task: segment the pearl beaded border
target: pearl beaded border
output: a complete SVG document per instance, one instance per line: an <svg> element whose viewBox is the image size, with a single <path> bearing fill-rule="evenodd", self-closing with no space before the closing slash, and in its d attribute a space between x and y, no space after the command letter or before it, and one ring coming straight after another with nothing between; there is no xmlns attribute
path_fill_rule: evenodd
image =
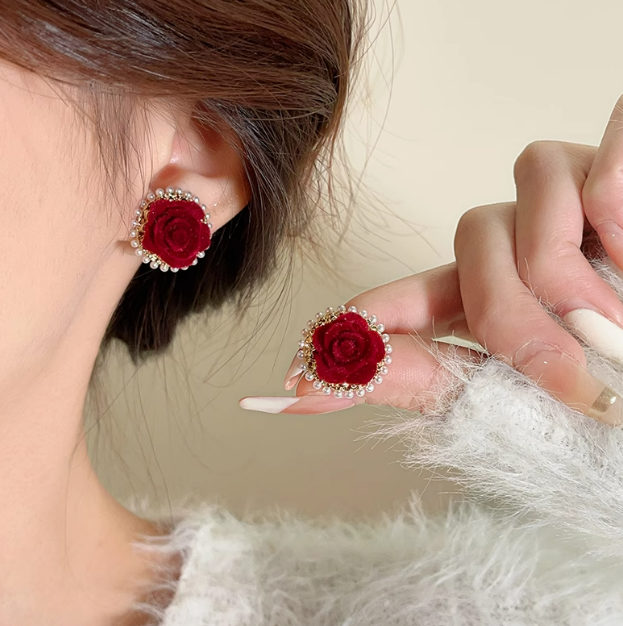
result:
<svg viewBox="0 0 623 626"><path fill-rule="evenodd" d="M302 330L304 339L299 342L298 358L304 361L301 367L306 380L313 383L314 390L322 390L325 395L333 394L336 398L343 398L364 397L366 393L374 391L375 385L383 383L383 378L389 371L387 366L392 362L391 354L393 349L389 342L390 336L384 333L385 329L383 324L379 323L376 316L368 314L366 310L358 311L356 307L352 306L347 309L345 305L341 305L335 310L329 306L324 313L318 312L315 320L308 320L307 327ZM328 383L317 376L312 339L316 329L333 321L346 312L357 313L367 322L369 329L378 333L381 337L385 345L385 356L377 365L377 371L372 381L366 385L352 385L348 383Z"/></svg>
<svg viewBox="0 0 623 626"><path fill-rule="evenodd" d="M132 222L132 230L130 234L130 244L135 250L135 254L141 257L144 264L149 263L152 269L159 269L164 272L169 271L176 272L180 269L187 270L190 266L179 268L170 267L167 263L156 254L143 248L142 243L144 231L148 216L150 207L153 202L160 199L193 201L201 206L205 216L201 221L209 227L211 236L213 227L210 221L210 217L206 205L201 203L200 199L190 192L168 187L164 190L159 188L154 192L149 191L140 205L141 208L135 211L135 218ZM196 265L199 258L205 257L205 251L200 251L190 265Z"/></svg>

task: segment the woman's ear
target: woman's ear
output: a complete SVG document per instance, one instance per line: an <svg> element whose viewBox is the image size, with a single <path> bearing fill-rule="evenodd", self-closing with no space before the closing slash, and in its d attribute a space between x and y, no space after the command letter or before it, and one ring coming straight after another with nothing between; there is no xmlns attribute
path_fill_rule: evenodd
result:
<svg viewBox="0 0 623 626"><path fill-rule="evenodd" d="M213 232L223 226L248 204L251 193L245 170L241 144L233 131L202 128L198 123L195 111L179 112L162 114L161 110L152 112L150 119L152 174L149 187L152 192L159 188L171 187L189 191L199 198L208 208Z"/></svg>

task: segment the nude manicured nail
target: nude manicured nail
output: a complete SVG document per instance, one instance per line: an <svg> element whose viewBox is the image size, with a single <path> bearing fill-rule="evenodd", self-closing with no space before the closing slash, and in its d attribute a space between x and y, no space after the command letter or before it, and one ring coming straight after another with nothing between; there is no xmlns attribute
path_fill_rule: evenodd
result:
<svg viewBox="0 0 623 626"><path fill-rule="evenodd" d="M623 426L623 398L602 382L594 377L567 355L558 351L543 349L527 359L521 367L516 366L521 372L525 374L570 407L583 413L588 416L612 426Z"/></svg>
<svg viewBox="0 0 623 626"><path fill-rule="evenodd" d="M320 414L334 412L350 408L356 405L353 400L344 398L337 398L330 396L301 396L299 397L250 397L240 400L239 404L243 409L276 414Z"/></svg>
<svg viewBox="0 0 623 626"><path fill-rule="evenodd" d="M575 309L562 317L578 334L586 343L592 346L607 356L623 364L623 329L592 309Z"/></svg>

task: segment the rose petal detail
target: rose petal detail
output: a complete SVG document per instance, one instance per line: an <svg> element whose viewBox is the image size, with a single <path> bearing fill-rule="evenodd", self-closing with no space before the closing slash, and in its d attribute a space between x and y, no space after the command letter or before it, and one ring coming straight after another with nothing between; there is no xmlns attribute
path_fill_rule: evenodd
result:
<svg viewBox="0 0 623 626"><path fill-rule="evenodd" d="M198 253L207 249L211 243L211 232L207 224L203 223L204 213L200 206L193 201L181 200L169 200L165 198L152 202L149 208L143 235L142 245L144 249L157 255L172 268L181 268L191 265Z"/></svg>
<svg viewBox="0 0 623 626"><path fill-rule="evenodd" d="M318 327L313 334L312 341L317 376L327 383L338 384L365 385L371 381L376 374L378 364L385 358L385 345L379 333L371 329L366 321L359 315L355 313L344 313L331 322Z"/></svg>

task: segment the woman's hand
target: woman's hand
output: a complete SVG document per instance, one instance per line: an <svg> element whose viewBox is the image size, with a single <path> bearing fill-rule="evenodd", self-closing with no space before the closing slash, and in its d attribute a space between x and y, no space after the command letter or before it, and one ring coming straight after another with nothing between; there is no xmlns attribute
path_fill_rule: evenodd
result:
<svg viewBox="0 0 623 626"><path fill-rule="evenodd" d="M586 230L596 230L606 251L619 268L623 266L623 196L623 97L617 104L599 148L577 144L544 141L530 144L514 163L517 201L471 208L460 219L454 241L455 262L372 289L347 302L378 317L391 337L393 363L383 383L363 398L348 399L322 396L301 375L300 360L295 359L286 378L286 390L297 385L297 398L247 398L240 402L244 408L287 413L326 413L362 402L426 411L432 392L452 383L452 373L440 366L431 349L433 339L454 334L478 343L486 354L465 348L451 348L469 360L495 357L518 369L569 406L612 425L623 423L622 399L586 371L586 357L579 342L546 312L544 304L589 338L610 357L623 361L623 306L611 288L594 271L580 249ZM436 342L436 349L447 350L446 344Z"/></svg>

